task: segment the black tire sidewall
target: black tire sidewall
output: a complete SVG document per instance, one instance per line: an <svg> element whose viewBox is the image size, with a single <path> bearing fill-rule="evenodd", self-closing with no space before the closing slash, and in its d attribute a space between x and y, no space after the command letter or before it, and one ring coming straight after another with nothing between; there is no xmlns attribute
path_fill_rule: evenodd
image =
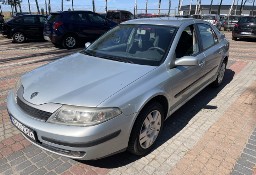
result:
<svg viewBox="0 0 256 175"><path fill-rule="evenodd" d="M151 151L158 139L161 134L163 128L164 118L165 118L164 114L164 110L161 104L157 102L153 102L145 106L138 116L134 124L131 134L128 147L128 151L136 155L144 155ZM149 113L155 110L156 110L160 112L161 116L161 124L160 131L156 139L152 145L148 148L146 149L142 148L139 142L139 139L140 131L144 121Z"/></svg>

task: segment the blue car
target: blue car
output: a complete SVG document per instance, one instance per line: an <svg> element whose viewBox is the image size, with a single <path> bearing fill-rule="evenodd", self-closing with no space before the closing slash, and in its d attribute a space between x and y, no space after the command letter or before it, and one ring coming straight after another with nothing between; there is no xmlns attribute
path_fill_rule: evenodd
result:
<svg viewBox="0 0 256 175"><path fill-rule="evenodd" d="M66 11L62 12L51 13L45 24L44 33L44 39L52 42L54 45L63 47L69 49L75 48L79 44L84 44L85 42L97 40L96 39L110 29L116 26L116 23L107 19L96 13L89 11Z"/></svg>

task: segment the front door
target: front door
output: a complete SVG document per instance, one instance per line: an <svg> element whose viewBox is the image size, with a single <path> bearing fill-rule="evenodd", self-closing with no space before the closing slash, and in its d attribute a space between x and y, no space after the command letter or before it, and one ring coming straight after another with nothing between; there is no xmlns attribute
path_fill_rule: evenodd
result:
<svg viewBox="0 0 256 175"><path fill-rule="evenodd" d="M198 59L198 63L200 63L200 65L194 66L177 66L173 68L171 68L168 72L170 75L169 83L171 98L171 102L172 102L170 111L174 110L177 107L183 102L199 90L202 85L203 82L201 77L204 65L204 61L205 57L199 46L199 41L198 39L195 25L191 25L187 27L186 27L182 33L180 37L180 39L177 45L175 53L176 53L176 60L180 59L185 56L192 56Z"/></svg>

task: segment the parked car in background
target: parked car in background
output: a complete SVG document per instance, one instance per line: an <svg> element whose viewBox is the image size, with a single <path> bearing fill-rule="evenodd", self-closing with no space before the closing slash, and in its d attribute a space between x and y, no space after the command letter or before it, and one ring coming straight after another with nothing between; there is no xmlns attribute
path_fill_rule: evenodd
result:
<svg viewBox="0 0 256 175"><path fill-rule="evenodd" d="M87 48L81 52L57 60L27 73L20 78L14 89L9 92L7 102L7 108L13 124L23 133L26 138L38 146L54 153L76 159L99 159L123 151L127 150L136 155L146 155L154 148L163 130L164 121L173 113L208 85L219 86L223 80L229 55L229 43L223 34L210 24L201 20L169 18L157 18L150 20L141 18L124 22L102 36L92 44L86 43Z"/></svg>
<svg viewBox="0 0 256 175"><path fill-rule="evenodd" d="M220 19L221 27L224 27L224 23L226 18L227 18L227 15L220 15Z"/></svg>
<svg viewBox="0 0 256 175"><path fill-rule="evenodd" d="M232 31L235 25L239 20L241 17L242 16L236 15L230 15L232 16L227 16L225 20L224 21L223 28L224 26L224 31L230 30L231 31Z"/></svg>
<svg viewBox="0 0 256 175"><path fill-rule="evenodd" d="M79 44L83 44L87 41L93 41L110 29L116 26L116 23L107 19L96 13L89 11L65 11L53 13L49 16L45 24L44 33L44 39L51 41L55 45L65 47L63 48L71 49L75 47Z"/></svg>
<svg viewBox="0 0 256 175"><path fill-rule="evenodd" d="M21 43L27 41L25 40L34 39L43 39L43 36L44 24L46 20L46 16L40 15L21 15L12 18L6 21L3 25L3 29L2 34L7 36L8 38L12 38L14 42Z"/></svg>
<svg viewBox="0 0 256 175"><path fill-rule="evenodd" d="M221 30L221 24L219 15L215 14L205 14L203 15L202 16L202 20L206 21L210 23L216 27L220 30Z"/></svg>
<svg viewBox="0 0 256 175"><path fill-rule="evenodd" d="M129 20L134 19L134 15L129 11L121 10L109 10L108 12L107 10L106 18L107 18L119 24L119 23Z"/></svg>
<svg viewBox="0 0 256 175"><path fill-rule="evenodd" d="M190 15L195 19L202 19L202 15L198 14L193 14L195 15Z"/></svg>
<svg viewBox="0 0 256 175"><path fill-rule="evenodd" d="M241 17L238 22L234 25L234 28L232 32L232 40L237 40L239 38L256 38L256 17L252 16L246 16L242 17Z"/></svg>
<svg viewBox="0 0 256 175"><path fill-rule="evenodd" d="M2 31L4 22L4 15L0 14L0 33Z"/></svg>

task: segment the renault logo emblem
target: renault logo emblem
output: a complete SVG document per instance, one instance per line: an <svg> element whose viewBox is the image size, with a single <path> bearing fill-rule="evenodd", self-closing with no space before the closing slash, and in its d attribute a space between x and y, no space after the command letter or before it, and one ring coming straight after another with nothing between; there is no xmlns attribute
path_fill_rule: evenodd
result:
<svg viewBox="0 0 256 175"><path fill-rule="evenodd" d="M39 93L40 92L35 92L31 94L30 99L32 99L38 95Z"/></svg>

